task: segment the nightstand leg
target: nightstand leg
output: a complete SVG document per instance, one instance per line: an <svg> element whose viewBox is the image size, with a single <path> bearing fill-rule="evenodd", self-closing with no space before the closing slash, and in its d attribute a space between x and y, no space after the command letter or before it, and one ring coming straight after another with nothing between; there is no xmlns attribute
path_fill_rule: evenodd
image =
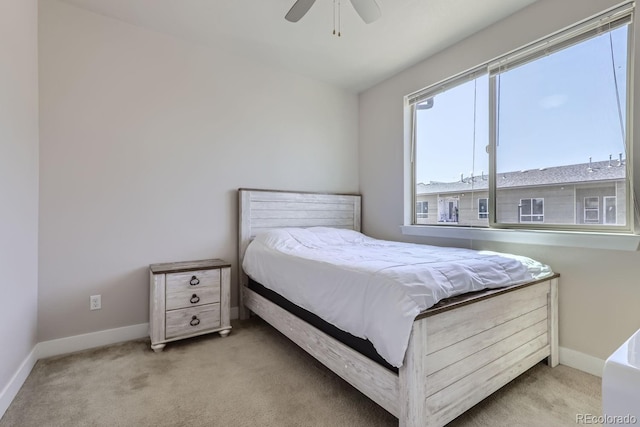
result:
<svg viewBox="0 0 640 427"><path fill-rule="evenodd" d="M220 336L223 337L223 338L228 336L231 331L231 329L227 329L225 330L219 331Z"/></svg>
<svg viewBox="0 0 640 427"><path fill-rule="evenodd" d="M163 351L163 350L166 345L167 344L161 343L163 344L157 344L153 345L152 343L151 348L152 348L154 352L159 352Z"/></svg>

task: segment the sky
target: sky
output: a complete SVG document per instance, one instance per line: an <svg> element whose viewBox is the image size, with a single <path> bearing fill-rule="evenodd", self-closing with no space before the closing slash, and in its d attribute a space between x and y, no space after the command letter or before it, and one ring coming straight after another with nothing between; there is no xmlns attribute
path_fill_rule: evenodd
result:
<svg viewBox="0 0 640 427"><path fill-rule="evenodd" d="M629 26L625 26L500 74L497 79L500 88L497 160L497 173L589 162L589 156L595 161L608 160L610 153L615 160L625 150L620 121L614 76L614 67L624 127L626 110L627 32ZM416 174L417 182L441 181L448 182L459 180L461 176L488 174L489 162L485 147L489 144L489 79L486 75L435 96L433 108L417 111L416 157L417 161ZM613 47L613 67L611 43Z"/></svg>

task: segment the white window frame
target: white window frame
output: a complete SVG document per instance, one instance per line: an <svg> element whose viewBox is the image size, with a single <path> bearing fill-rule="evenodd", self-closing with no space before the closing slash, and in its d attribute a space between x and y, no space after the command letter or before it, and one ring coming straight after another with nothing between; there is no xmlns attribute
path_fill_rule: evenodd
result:
<svg viewBox="0 0 640 427"><path fill-rule="evenodd" d="M600 198L597 196L585 196L583 202L583 219L585 223L599 223L600 219L600 208L599 206L600 202ZM587 202L588 199L595 199L596 203L596 208L588 207ZM596 216L595 220L587 218L587 212L595 212Z"/></svg>
<svg viewBox="0 0 640 427"><path fill-rule="evenodd" d="M429 201L416 201L415 206L416 204L416 210L415 215L416 213L416 219L420 218L421 219L425 219L429 218ZM422 209L418 209L417 207L419 203L422 207L426 204L427 208L427 212L423 212L424 210L424 206ZM425 216L420 216L420 215L424 215Z"/></svg>
<svg viewBox="0 0 640 427"><path fill-rule="evenodd" d="M415 124L416 120L417 105L434 98L437 95L445 92L458 86L488 74L487 68L487 63L454 76L408 96L404 99L411 115L411 136L410 149L411 179L412 183L411 187L412 209L414 209L412 216L412 225L419 226L425 226L421 224L417 224L417 212L415 211L417 202L416 185L415 159L416 155L416 128ZM459 221L441 221L441 202L438 200L436 208L436 220L437 226L447 226L458 225Z"/></svg>
<svg viewBox="0 0 640 427"><path fill-rule="evenodd" d="M459 205L460 199L456 196L451 197L440 197L438 200L438 211L437 222L440 224L451 224L455 225L459 223ZM456 212L453 212L450 208L452 205Z"/></svg>
<svg viewBox="0 0 640 427"><path fill-rule="evenodd" d="M478 219L488 219L489 217L489 202L488 197L484 197L482 198L478 198ZM485 200L486 212L480 212L480 204L481 200Z"/></svg>
<svg viewBox="0 0 640 427"><path fill-rule="evenodd" d="M490 90L489 95L490 106L489 111L490 119L489 128L490 134L489 145L489 191L490 213L489 226L493 228L551 230L570 232L599 232L631 234L635 228L633 213L634 204L632 155L633 151L632 140L632 105L633 95L631 82L633 78L633 21L634 3L627 3L611 9L593 18L584 21L501 57L488 64ZM520 222L516 224L500 222L497 219L497 197L496 158L498 137L497 132L497 123L499 119L496 114L498 107L496 78L499 74L563 49L587 40L602 33L627 24L629 25L627 47L627 104L624 111L627 125L625 140L626 175L627 179L626 188L627 199L626 220L624 225L587 224L548 224L537 222Z"/></svg>
<svg viewBox="0 0 640 427"><path fill-rule="evenodd" d="M604 225L605 224L613 224L617 223L617 196L603 196L603 200L602 209L603 213L602 217ZM614 202L613 204L616 210L616 221L613 223L609 223L607 220L606 207L607 209L607 200L613 200Z"/></svg>
<svg viewBox="0 0 640 427"><path fill-rule="evenodd" d="M544 198L534 197L520 199L518 207L519 209L518 215L519 219L519 223L532 224L540 223L544 223L544 215L545 207ZM534 201L542 201L542 213L535 214L533 211ZM529 201L530 209L530 214L524 214L522 213L524 201ZM536 220L534 221L533 217L539 217L543 218L540 221ZM530 219L527 221L522 219L527 216Z"/></svg>
<svg viewBox="0 0 640 427"><path fill-rule="evenodd" d="M626 147L627 169L627 210L626 227L631 228L614 232L611 225L604 226L599 230L591 228L587 230L569 230L550 227L528 228L526 224L501 227L495 224L495 188L489 192L489 227L471 227L432 225L415 225L412 219L411 210L415 209L415 177L413 170L415 151L413 136L414 131L412 118L415 111L410 101L413 95L419 96L441 87L445 83L452 81L455 77L432 85L405 98L406 119L405 124L406 133L405 146L407 148L405 177L407 185L405 189L406 210L405 215L405 225L401 226L402 233L406 235L434 238L472 240L568 247L592 248L636 251L640 250L640 199L633 188L640 188L640 171L633 171L633 155L640 156L640 147L633 143L633 106L638 97L628 92L626 117L627 123ZM518 53L543 48L544 44L570 34L576 34L598 26L626 14L631 16L634 11L634 2L628 2L620 6L611 8L597 15L582 21L566 30L561 30L548 37L543 38L520 49L513 50L508 54L487 62L480 66L458 74L458 78L473 72L485 72L489 65ZM628 90L633 87L633 80L640 81L640 67L632 67L627 75L628 79L627 86ZM640 44L635 42L640 36L634 37L634 22L629 23L629 50ZM487 146L492 169L495 165L493 155L495 149ZM632 49L628 63L633 64L634 51ZM492 127L496 117L490 117Z"/></svg>

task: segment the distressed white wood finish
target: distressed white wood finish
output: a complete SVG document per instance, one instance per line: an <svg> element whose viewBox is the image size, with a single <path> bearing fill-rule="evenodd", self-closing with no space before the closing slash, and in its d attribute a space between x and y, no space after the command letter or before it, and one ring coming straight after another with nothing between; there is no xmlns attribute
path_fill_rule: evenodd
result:
<svg viewBox="0 0 640 427"><path fill-rule="evenodd" d="M531 300L523 298L523 294L528 296L542 294L545 298L550 288L550 281L544 281L520 290L497 295L488 299L440 313L430 317L419 318L414 324L403 366L399 370L401 412L399 420L401 426L443 426L498 389L549 355L547 320L547 306L526 311ZM455 322L464 321L466 316L474 315L475 322L484 325L484 329L473 335L456 331ZM446 333L446 328L460 339L445 348L441 346L443 339L437 337L433 342L441 347L436 352L429 349L430 335ZM509 314L497 317L511 319L496 325L496 311L511 313L523 312L520 316L514 318ZM491 311L485 313L477 309L477 305Z"/></svg>
<svg viewBox="0 0 640 427"><path fill-rule="evenodd" d="M212 269L208 270L200 270L178 273L172 273L168 275L166 286L167 293L197 290L206 287L219 287L221 279L219 269ZM192 280L197 285L191 285Z"/></svg>
<svg viewBox="0 0 640 427"><path fill-rule="evenodd" d="M443 399L435 404L431 398L427 399L427 406L440 408L438 412L431 414L427 422L418 422L409 425L416 426L435 426L440 427L445 425L520 375L538 363L548 355L549 347L547 346L516 361L515 356L522 356L518 354L513 357L500 360L499 368L490 370L496 374L490 377L487 369L479 374L460 382L458 387L463 390L463 394L457 389L455 395L447 397L445 393L438 397Z"/></svg>
<svg viewBox="0 0 640 427"><path fill-rule="evenodd" d="M522 316L506 322L500 325L477 334L457 343L427 355L427 375L430 375L470 356L492 345L501 340L506 339L524 329L542 323L547 324L547 307L541 307Z"/></svg>
<svg viewBox="0 0 640 427"><path fill-rule="evenodd" d="M508 297L509 304L505 305L503 299L492 298L483 300L476 303L464 306L456 310L448 316L442 317L438 316L433 318L430 323L429 333L427 346L430 353L449 346L506 322L519 317L534 309L547 306L547 300L548 286L531 286L511 292Z"/></svg>
<svg viewBox="0 0 640 427"><path fill-rule="evenodd" d="M516 287L507 291L455 303L423 312L414 322L404 362L397 375L371 361L247 288L248 280L241 267L245 249L257 232L264 229L292 226L292 219L301 226L314 226L316 220L330 218L333 214L309 215L310 221L304 221L305 214L300 214L302 203L308 203L308 211L331 209L342 212L348 209L344 199L358 196L309 195L305 193L271 192L263 190L239 190L239 260L241 284L241 312L246 316L252 310L374 401L399 418L400 427L436 427L444 425L546 357L552 367L558 361L557 330L557 277ZM340 227L360 229L360 198L352 199L354 226L337 221Z"/></svg>
<svg viewBox="0 0 640 427"><path fill-rule="evenodd" d="M426 403L427 391L427 385L425 379L425 373L427 369L425 356L427 352L426 348L428 329L427 319L420 319L413 324L408 346L405 355L404 364L399 370L399 395L398 399L400 403L399 427L414 427L431 425L432 416Z"/></svg>
<svg viewBox="0 0 640 427"><path fill-rule="evenodd" d="M166 310L172 310L192 306L196 306L220 302L221 294L220 284L221 282L221 269L212 269L181 273L169 274L166 279ZM196 285L191 285L191 281L195 278L199 283Z"/></svg>
<svg viewBox="0 0 640 427"><path fill-rule="evenodd" d="M259 220L263 221L275 219L280 220L284 219L295 220L307 220L312 213L314 219L325 219L329 220L334 219L343 219L348 220L347 225L353 225L353 214L351 205L336 205L331 207L335 210L329 211L321 210L317 209L318 205L314 205L314 209L306 210L290 211L290 212L278 210L254 210L253 217L253 225L257 226L256 221ZM255 203L252 208L256 208Z"/></svg>
<svg viewBox="0 0 640 427"><path fill-rule="evenodd" d="M193 306L193 307L205 304L218 303L220 302L220 286L214 287L203 287L198 290L193 290L190 292L184 291L169 293L166 294L166 310L173 310L189 306Z"/></svg>
<svg viewBox="0 0 640 427"><path fill-rule="evenodd" d="M522 330L475 353L470 354L469 356L454 363L428 376L426 382L427 396L430 396L463 378L482 368L486 364L488 360L494 360L505 355L534 340L540 340L541 342L538 348L540 348L547 344L547 337L546 333L547 325L546 319L534 325Z"/></svg>
<svg viewBox="0 0 640 427"><path fill-rule="evenodd" d="M242 264L247 246L258 232L274 228L324 226L360 230L361 216L360 203L361 199L360 195L345 195L291 192L247 189L239 189L238 267L240 287L246 287L249 281L242 268ZM240 291L239 316L242 320L248 318L246 307L242 300L244 294Z"/></svg>
<svg viewBox="0 0 640 427"><path fill-rule="evenodd" d="M220 268L221 285L220 294L220 316L221 322L220 327L223 328L219 333L222 337L226 337L231 332L230 313L230 279L231 267Z"/></svg>
<svg viewBox="0 0 640 427"><path fill-rule="evenodd" d="M238 271L239 291L238 295L239 303L239 317L242 321L249 318L249 312L243 300L245 294L241 291L248 285L248 277L244 272L242 265L245 253L248 245L251 241L251 221L250 214L251 210L250 201L250 191L241 189L238 193L238 211L239 215L238 234Z"/></svg>
<svg viewBox="0 0 640 427"><path fill-rule="evenodd" d="M150 265L150 330L151 346L154 351L161 351L168 342L213 332L217 332L224 337L228 335L232 328L230 322L230 264L224 261L212 259L206 260L174 263L154 264ZM193 327L190 323L195 314L199 323ZM195 276L200 282L196 285L191 285L191 280Z"/></svg>
<svg viewBox="0 0 640 427"><path fill-rule="evenodd" d="M548 312L548 331L550 350L550 355L547 360L549 366L554 367L559 364L559 346L558 323L558 279L556 277L550 281L550 290L548 296L548 302L547 306Z"/></svg>
<svg viewBox="0 0 640 427"><path fill-rule="evenodd" d="M192 307L168 311L166 313L166 328L165 335L168 339L210 330L219 328L220 324L220 303L210 304L197 307Z"/></svg>
<svg viewBox="0 0 640 427"><path fill-rule="evenodd" d="M248 308L269 323L302 348L338 375L395 416L398 416L398 376L384 367L346 346L249 289L244 287L244 300Z"/></svg>
<svg viewBox="0 0 640 427"><path fill-rule="evenodd" d="M157 352L161 351L165 346L164 340L165 322L165 314L166 310L165 305L165 274L157 274L157 275L150 271L150 324L149 328L150 332L151 348Z"/></svg>

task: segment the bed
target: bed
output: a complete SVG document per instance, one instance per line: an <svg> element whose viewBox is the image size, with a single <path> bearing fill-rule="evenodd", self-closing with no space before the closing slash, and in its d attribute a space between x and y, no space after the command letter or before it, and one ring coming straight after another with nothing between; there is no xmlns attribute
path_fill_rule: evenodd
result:
<svg viewBox="0 0 640 427"><path fill-rule="evenodd" d="M544 359L552 367L558 365L557 298L558 274L541 279L501 288L475 292L446 299L417 314L410 325L410 333L402 365L395 371L366 356L285 309L249 287L249 278L240 266L240 316L245 319L250 311L262 318L334 372L399 419L400 426L443 426L516 377ZM360 231L360 196L240 189L239 196L239 264L241 267L249 244L261 231L290 227L329 227Z"/></svg>

